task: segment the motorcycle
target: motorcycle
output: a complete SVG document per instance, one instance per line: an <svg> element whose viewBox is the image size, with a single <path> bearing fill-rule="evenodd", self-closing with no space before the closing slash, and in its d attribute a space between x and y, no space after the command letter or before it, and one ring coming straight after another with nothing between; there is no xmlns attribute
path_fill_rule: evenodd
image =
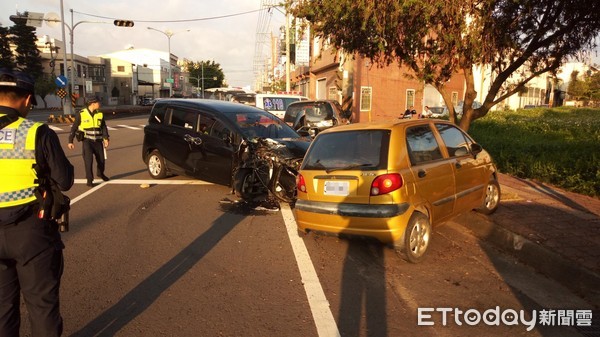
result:
<svg viewBox="0 0 600 337"><path fill-rule="evenodd" d="M246 202L255 203L265 201L271 195L280 201L290 203L294 202L296 198L296 177L308 145L299 147L299 142L291 141L279 141L268 138L253 138L242 141L236 154L236 169L234 170L233 185L236 195Z"/></svg>

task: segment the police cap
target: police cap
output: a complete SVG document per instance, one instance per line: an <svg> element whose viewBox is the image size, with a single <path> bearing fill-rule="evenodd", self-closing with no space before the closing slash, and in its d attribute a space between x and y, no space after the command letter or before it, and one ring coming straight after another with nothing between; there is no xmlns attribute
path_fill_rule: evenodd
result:
<svg viewBox="0 0 600 337"><path fill-rule="evenodd" d="M37 102L35 97L34 86L35 81L32 77L27 74L17 70L12 70L4 68L0 68L0 87L5 88L12 88L17 89L14 91L20 91L32 95L32 104L37 106Z"/></svg>

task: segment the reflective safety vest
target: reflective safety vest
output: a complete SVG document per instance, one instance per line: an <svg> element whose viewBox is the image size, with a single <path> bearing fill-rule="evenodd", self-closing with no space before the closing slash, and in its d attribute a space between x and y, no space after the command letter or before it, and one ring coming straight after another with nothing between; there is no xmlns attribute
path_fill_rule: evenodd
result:
<svg viewBox="0 0 600 337"><path fill-rule="evenodd" d="M80 111L81 122L78 129L84 132L84 138L95 140L102 140L103 138L102 129L100 128L103 117L103 113L98 111L93 116L87 108Z"/></svg>
<svg viewBox="0 0 600 337"><path fill-rule="evenodd" d="M35 191L38 185L37 180L37 175L34 169L35 162L35 142L37 129L42 123L32 121L19 117L17 121L0 130L0 208L8 207L27 204L36 200Z"/></svg>

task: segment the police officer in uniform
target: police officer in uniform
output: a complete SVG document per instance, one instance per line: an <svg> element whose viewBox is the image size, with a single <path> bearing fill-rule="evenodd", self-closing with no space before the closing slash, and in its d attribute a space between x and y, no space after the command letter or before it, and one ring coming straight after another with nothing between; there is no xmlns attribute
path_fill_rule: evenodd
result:
<svg viewBox="0 0 600 337"><path fill-rule="evenodd" d="M74 181L74 168L64 154L56 133L43 123L37 123L25 118L35 102L34 85L33 79L22 72L0 69L0 332L0 336L19 336L20 322L20 294L23 294L31 322L32 336L60 336L64 327L59 306L59 290L63 267L63 244L56 219L49 219L41 213L41 200L36 197L49 182L63 191L70 189Z"/></svg>
<svg viewBox="0 0 600 337"><path fill-rule="evenodd" d="M87 101L87 107L81 110L76 117L69 136L68 149L75 149L73 141L78 131L83 132L82 151L86 172L87 186L93 187L93 159L95 156L97 167L97 174L104 182L110 179L104 174L105 166L105 149L109 144L109 136L107 127L102 112L98 111L100 104L96 97Z"/></svg>

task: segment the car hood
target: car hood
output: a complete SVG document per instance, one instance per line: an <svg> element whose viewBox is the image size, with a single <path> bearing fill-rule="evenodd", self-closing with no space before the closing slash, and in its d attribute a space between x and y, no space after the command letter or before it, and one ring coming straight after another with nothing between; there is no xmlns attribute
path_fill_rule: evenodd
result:
<svg viewBox="0 0 600 337"><path fill-rule="evenodd" d="M280 139L270 139L273 141L280 144L285 146L285 149L295 158L303 158L306 153L311 142L311 139L307 138L284 138Z"/></svg>

